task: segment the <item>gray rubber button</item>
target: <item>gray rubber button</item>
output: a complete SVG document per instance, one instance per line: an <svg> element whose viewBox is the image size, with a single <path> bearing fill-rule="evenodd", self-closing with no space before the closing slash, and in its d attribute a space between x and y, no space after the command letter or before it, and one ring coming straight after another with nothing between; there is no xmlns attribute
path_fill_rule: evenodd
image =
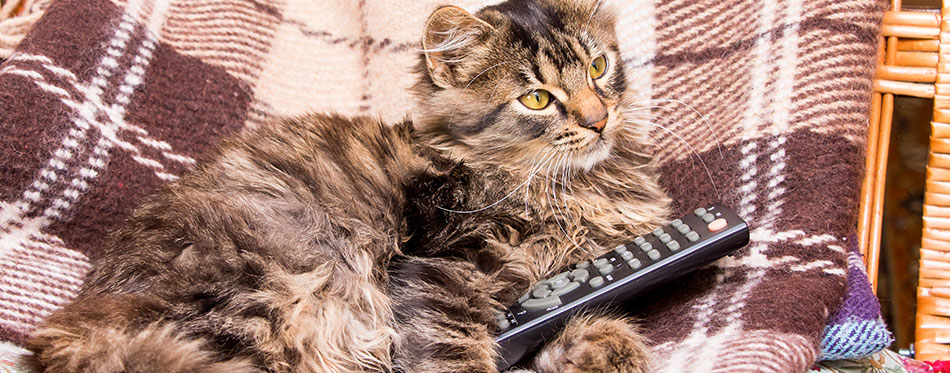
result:
<svg viewBox="0 0 950 373"><path fill-rule="evenodd" d="M642 267L642 264L639 259L635 258L627 262L630 267L635 270L636 270Z"/></svg>
<svg viewBox="0 0 950 373"><path fill-rule="evenodd" d="M620 254L622 254L628 251L628 250L625 245L621 245L623 244L619 245L613 250L617 253Z"/></svg>
<svg viewBox="0 0 950 373"><path fill-rule="evenodd" d="M549 282L550 287L555 290L562 288L568 285L571 281L567 278L566 274L564 278L558 278Z"/></svg>
<svg viewBox="0 0 950 373"><path fill-rule="evenodd" d="M696 208L698 209L694 210L694 214L698 217L701 217L707 213L706 209L704 208Z"/></svg>
<svg viewBox="0 0 950 373"><path fill-rule="evenodd" d="M645 238L638 236L633 241L633 243L639 246L646 242Z"/></svg>
<svg viewBox="0 0 950 373"><path fill-rule="evenodd" d="M661 256L660 252L656 250L652 250L647 253L647 254L652 260L656 260L660 258Z"/></svg>
<svg viewBox="0 0 950 373"><path fill-rule="evenodd" d="M666 243L672 240L672 237L667 233L663 233L662 235L657 238L663 243Z"/></svg>
<svg viewBox="0 0 950 373"><path fill-rule="evenodd" d="M537 299L530 299L526 301L521 303L521 304L525 309L533 311L538 310L542 310L562 304L560 298L556 296L548 296L548 297Z"/></svg>
<svg viewBox="0 0 950 373"><path fill-rule="evenodd" d="M609 264L598 267L598 271L603 275L606 275L612 272L613 272L614 268L612 264Z"/></svg>
<svg viewBox="0 0 950 373"><path fill-rule="evenodd" d="M685 236L690 242L695 242L699 240L699 235L697 232L693 231L686 233Z"/></svg>
<svg viewBox="0 0 950 373"><path fill-rule="evenodd" d="M585 269L576 269L570 273L570 278L575 281L584 282L588 280L590 276L589 272Z"/></svg>
<svg viewBox="0 0 950 373"><path fill-rule="evenodd" d="M685 234L692 230L691 229L689 226L684 224L676 228L679 233L684 234Z"/></svg>
<svg viewBox="0 0 950 373"><path fill-rule="evenodd" d="M654 236L658 237L664 233L664 230L661 228L657 228L651 232Z"/></svg>
<svg viewBox="0 0 950 373"><path fill-rule="evenodd" d="M674 219L670 224L670 226L676 229L677 229L684 224L683 223L681 219Z"/></svg>
<svg viewBox="0 0 950 373"><path fill-rule="evenodd" d="M546 281L549 285L551 284L555 281L561 279L567 279L568 276L570 272L569 271L565 271L557 274L553 276L547 280Z"/></svg>
<svg viewBox="0 0 950 373"><path fill-rule="evenodd" d="M715 218L712 214L708 213L701 216L702 220L707 223L711 222L716 219Z"/></svg>
<svg viewBox="0 0 950 373"><path fill-rule="evenodd" d="M529 292L519 297L518 302L519 303L523 302L528 299L530 299L531 293Z"/></svg>
<svg viewBox="0 0 950 373"><path fill-rule="evenodd" d="M546 297L551 294L551 289L549 289L546 285L545 287L541 287L535 288L532 292L532 297L537 299L538 298L542 298Z"/></svg>
<svg viewBox="0 0 950 373"><path fill-rule="evenodd" d="M642 251L645 252L651 251L653 247L651 243L647 242L645 242L639 246Z"/></svg>
<svg viewBox="0 0 950 373"><path fill-rule="evenodd" d="M608 261L608 260L604 258L602 258L595 260L593 263L594 267L599 267L609 262Z"/></svg>
<svg viewBox="0 0 950 373"><path fill-rule="evenodd" d="M570 292L580 287L580 282L570 282L565 286L555 290L552 294L553 295L558 296L569 293Z"/></svg>
<svg viewBox="0 0 950 373"><path fill-rule="evenodd" d="M591 263L589 260L586 260L582 262L577 264L576 267L576 268L583 269L590 267Z"/></svg>
<svg viewBox="0 0 950 373"><path fill-rule="evenodd" d="M633 252L627 251L620 255L621 259L625 260L626 261L632 259L634 256Z"/></svg>
<svg viewBox="0 0 950 373"><path fill-rule="evenodd" d="M595 276L597 277L594 277L588 282L591 287L596 288L602 286L605 282L603 278L599 276Z"/></svg>
<svg viewBox="0 0 950 373"><path fill-rule="evenodd" d="M666 246L672 251L676 251L680 249L681 248L680 245L678 241L671 241L666 244Z"/></svg>

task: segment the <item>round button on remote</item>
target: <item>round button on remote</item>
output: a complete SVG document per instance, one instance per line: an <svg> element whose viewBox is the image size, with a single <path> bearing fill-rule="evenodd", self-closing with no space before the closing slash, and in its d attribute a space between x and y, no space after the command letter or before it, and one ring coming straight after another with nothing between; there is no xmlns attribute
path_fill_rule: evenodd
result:
<svg viewBox="0 0 950 373"><path fill-rule="evenodd" d="M604 258L602 258L595 260L593 263L594 267L599 267L603 265L608 263L608 260Z"/></svg>
<svg viewBox="0 0 950 373"><path fill-rule="evenodd" d="M685 237L691 242L695 242L699 240L699 238L700 238L698 233L694 231L691 231L687 233L686 232Z"/></svg>
<svg viewBox="0 0 950 373"><path fill-rule="evenodd" d="M688 225L680 225L680 226L676 228L679 233L684 234L685 234L692 230L691 229Z"/></svg>
<svg viewBox="0 0 950 373"><path fill-rule="evenodd" d="M642 264L639 259L635 258L629 261L628 260L628 264L632 269L636 270L642 267Z"/></svg>
<svg viewBox="0 0 950 373"><path fill-rule="evenodd" d="M646 243L639 245L640 249L644 252L648 252L654 248L650 242L644 242Z"/></svg>
<svg viewBox="0 0 950 373"><path fill-rule="evenodd" d="M599 287L603 285L605 281L603 277L597 276L593 278L587 283L592 287L595 288Z"/></svg>
<svg viewBox="0 0 950 373"><path fill-rule="evenodd" d="M625 247L627 246L620 244L622 245L618 245L614 250L617 254L623 254L623 253L628 251L629 250Z"/></svg>
<svg viewBox="0 0 950 373"><path fill-rule="evenodd" d="M627 251L621 254L621 259L626 260L624 261L632 259L634 256L633 252Z"/></svg>
<svg viewBox="0 0 950 373"><path fill-rule="evenodd" d="M667 243L671 241L672 239L672 238L669 233L664 233L658 237L659 241L662 243Z"/></svg>
<svg viewBox="0 0 950 373"><path fill-rule="evenodd" d="M538 298L544 298L551 294L552 290L550 289L546 286L542 287L535 288L532 292L532 297L537 299Z"/></svg>
<svg viewBox="0 0 950 373"><path fill-rule="evenodd" d="M598 267L598 271L603 275L606 275L612 272L613 272L614 268L612 264L607 264L602 266Z"/></svg>
<svg viewBox="0 0 950 373"><path fill-rule="evenodd" d="M715 232L719 231L723 229L727 226L727 222L724 218L721 218L714 220L708 224L707 228L711 231L709 232Z"/></svg>
<svg viewBox="0 0 950 373"><path fill-rule="evenodd" d="M655 260L659 259L661 256L660 252L656 250L652 250L647 253L647 254L650 259Z"/></svg>
<svg viewBox="0 0 950 373"><path fill-rule="evenodd" d="M654 236L658 237L664 233L664 230L661 228L657 228L651 232Z"/></svg>
<svg viewBox="0 0 950 373"><path fill-rule="evenodd" d="M683 223L681 219L674 219L670 224L670 226L676 229L677 229L683 225Z"/></svg>
<svg viewBox="0 0 950 373"><path fill-rule="evenodd" d="M643 244L646 243L646 239L641 236L637 236L633 241L634 244L638 246Z"/></svg>
<svg viewBox="0 0 950 373"><path fill-rule="evenodd" d="M707 210L704 208L696 208L698 209L694 210L694 214L698 217L701 217L707 213Z"/></svg>

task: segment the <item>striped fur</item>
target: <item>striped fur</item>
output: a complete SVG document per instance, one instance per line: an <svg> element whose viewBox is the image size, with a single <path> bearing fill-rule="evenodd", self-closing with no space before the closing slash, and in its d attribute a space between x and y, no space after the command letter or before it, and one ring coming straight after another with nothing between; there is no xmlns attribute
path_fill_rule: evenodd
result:
<svg viewBox="0 0 950 373"><path fill-rule="evenodd" d="M91 262L102 255L103 239L147 194L193 167L224 136L266 123L271 116L330 111L400 122L416 109L411 94L426 17L444 1L385 2L177 0L57 0L37 27L0 67L0 90L17 93L0 102L0 133L4 133L0 196L0 338L23 342L40 321L74 297ZM673 195L677 212L717 199L744 210L755 229L751 247L642 301L642 330L650 338L657 371L804 371L817 356L823 325L845 292L845 241L852 234L875 50L884 0L802 0L732 1L713 0L603 1L616 12L616 27L629 100L637 106L627 117L646 127L655 146L662 185ZM452 3L469 10L497 4L499 0L459 0ZM611 200L593 204L611 210ZM158 43L142 49L148 39Z"/></svg>

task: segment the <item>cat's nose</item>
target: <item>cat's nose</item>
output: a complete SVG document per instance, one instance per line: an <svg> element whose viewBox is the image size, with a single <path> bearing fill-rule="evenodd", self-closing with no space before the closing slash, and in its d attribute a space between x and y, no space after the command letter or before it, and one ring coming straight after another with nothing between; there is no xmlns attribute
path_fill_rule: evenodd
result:
<svg viewBox="0 0 950 373"><path fill-rule="evenodd" d="M594 121L590 121L581 125L586 128L591 129L599 133L602 132L606 125L608 117L605 115L602 119Z"/></svg>

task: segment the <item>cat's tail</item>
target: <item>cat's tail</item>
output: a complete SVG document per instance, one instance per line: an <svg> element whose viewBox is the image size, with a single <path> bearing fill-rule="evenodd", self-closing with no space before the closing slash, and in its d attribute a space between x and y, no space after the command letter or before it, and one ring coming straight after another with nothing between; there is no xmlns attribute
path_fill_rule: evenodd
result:
<svg viewBox="0 0 950 373"><path fill-rule="evenodd" d="M49 318L31 337L28 343L29 349L33 351L36 364L46 372L89 372L106 373L131 372L140 373L155 372L182 373L186 372L209 373L255 372L251 364L244 360L221 361L220 357L206 349L204 341L183 338L175 332L175 325L171 322L156 321L139 326L129 317L136 312L134 302L118 305L115 299L86 299L82 302L72 304Z"/></svg>

